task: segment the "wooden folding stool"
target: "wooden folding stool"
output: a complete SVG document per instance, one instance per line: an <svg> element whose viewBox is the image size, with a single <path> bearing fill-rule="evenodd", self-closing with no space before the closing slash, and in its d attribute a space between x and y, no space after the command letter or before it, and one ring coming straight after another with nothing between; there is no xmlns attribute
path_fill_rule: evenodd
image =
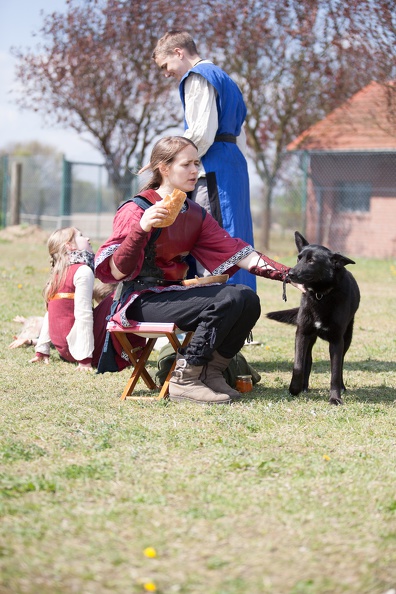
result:
<svg viewBox="0 0 396 594"><path fill-rule="evenodd" d="M193 332L187 332L181 343L176 333L182 333L174 323L162 323L136 322L131 326L126 328L113 321L107 323L107 330L112 333L119 342L127 355L133 366L133 370L120 398L122 400L128 399L133 400L160 400L167 397L169 382L171 375L176 363L176 360L172 366L160 391L159 395L155 397L135 396L131 396L139 378L143 379L149 389L154 390L159 389L149 374L146 368L146 364L158 338L166 336L176 353L179 349L187 346L193 336ZM136 351L132 346L127 338L130 333L147 338L147 343L137 358Z"/></svg>

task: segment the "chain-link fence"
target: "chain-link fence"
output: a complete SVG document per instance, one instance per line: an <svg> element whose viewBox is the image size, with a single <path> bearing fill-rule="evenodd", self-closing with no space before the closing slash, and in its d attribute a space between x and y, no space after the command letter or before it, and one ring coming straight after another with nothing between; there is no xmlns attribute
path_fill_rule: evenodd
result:
<svg viewBox="0 0 396 594"><path fill-rule="evenodd" d="M396 258L396 151L355 151L296 151L284 155L283 162L277 181L271 192L271 224L272 238L276 235L290 238L294 230L298 230L304 234L310 242L325 245L335 251L354 257ZM267 214L260 209L260 204L256 204L256 235L260 246L260 217L265 220ZM262 198L266 190L264 187ZM262 199L261 204L266 202Z"/></svg>
<svg viewBox="0 0 396 594"><path fill-rule="evenodd" d="M116 208L114 191L109 181L105 166L100 164L67 161L58 155L38 155L29 157L17 156L3 156L0 163L1 227L15 223L15 203L17 203L18 223L34 224L50 232L62 226L76 226L93 238L104 238L110 233L114 214ZM134 191L133 185L130 193Z"/></svg>
<svg viewBox="0 0 396 594"><path fill-rule="evenodd" d="M276 183L271 190L271 231L276 234L292 236L294 229L303 232L309 241L323 244L346 255L386 258L396 258L396 151L310 151L284 154L283 165ZM80 228L92 238L101 239L109 236L116 207L114 194L104 165L64 161L63 157L45 156L17 157L6 156L0 161L1 226L11 225L12 209L12 172L16 163L20 164L20 222L38 225L49 232L60 226L72 225ZM259 237L267 215L263 207L266 188L252 188L252 207L256 237ZM133 194L138 190L135 177L129 193Z"/></svg>
<svg viewBox="0 0 396 594"><path fill-rule="evenodd" d="M396 151L378 151L313 151L296 155L300 160L304 181L303 204L305 201L305 229L310 241L325 245L336 251L351 255L384 258L396 258Z"/></svg>

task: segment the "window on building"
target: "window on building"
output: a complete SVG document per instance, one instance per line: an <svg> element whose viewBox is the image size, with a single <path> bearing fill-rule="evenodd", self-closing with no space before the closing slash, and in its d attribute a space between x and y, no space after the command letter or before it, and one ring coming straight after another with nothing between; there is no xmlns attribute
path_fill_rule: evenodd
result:
<svg viewBox="0 0 396 594"><path fill-rule="evenodd" d="M367 182L341 182L337 184L338 204L338 211L359 211L368 212L370 209L370 201L372 190L371 184Z"/></svg>

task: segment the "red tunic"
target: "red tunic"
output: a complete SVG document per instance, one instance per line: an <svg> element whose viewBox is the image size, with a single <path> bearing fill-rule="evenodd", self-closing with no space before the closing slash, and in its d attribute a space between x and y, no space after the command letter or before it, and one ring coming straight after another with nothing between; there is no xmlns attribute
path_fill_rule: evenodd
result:
<svg viewBox="0 0 396 594"><path fill-rule="evenodd" d="M76 362L72 355L70 354L68 345L67 338L75 322L74 309L74 298L51 299L48 304L49 332L52 343L59 353L62 358L70 362ZM73 280L76 272L79 267L85 264L73 264L68 267L65 280L58 290L58 293L74 295L75 287ZM90 361L90 358L83 361L84 362Z"/></svg>
<svg viewBox="0 0 396 594"><path fill-rule="evenodd" d="M165 279L183 279L187 268L185 264L180 270L180 274L175 275L175 267L189 252L208 270L214 274L235 273L238 268L235 264L255 250L252 246L238 238L233 238L223 229L218 225L216 221L194 202L186 198L186 210L180 213L173 225L162 229L159 237L155 242L155 265L162 270ZM109 265L110 258L118 248L128 234L133 233L135 252L132 257L134 264L134 269L128 278L132 279L140 274L145 256L145 249L155 229L147 233L140 226L140 220L144 212L141 207L130 201L120 207L114 218L112 235L98 250L95 260L95 275L104 282L114 282ZM139 194L149 199L152 203L162 199L154 190L148 190Z"/></svg>

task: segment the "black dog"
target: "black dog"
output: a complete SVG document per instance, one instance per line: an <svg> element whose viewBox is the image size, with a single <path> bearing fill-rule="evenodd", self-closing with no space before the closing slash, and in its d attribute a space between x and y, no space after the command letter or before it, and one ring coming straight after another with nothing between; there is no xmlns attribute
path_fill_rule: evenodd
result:
<svg viewBox="0 0 396 594"><path fill-rule="evenodd" d="M280 322L296 325L295 356L292 379L289 388L291 394L296 395L303 391L308 391L309 378L312 365L312 349L318 337L329 342L331 365L330 403L338 405L343 403L340 393L346 389L343 380L343 367L344 357L351 343L353 331L354 316L359 306L360 297L359 288L355 279L344 267L355 262L339 253L334 253L324 246L311 244L299 233L295 231L295 242L299 251L297 263L288 273L290 281L304 285L305 290L298 308L267 313L267 317Z"/></svg>

